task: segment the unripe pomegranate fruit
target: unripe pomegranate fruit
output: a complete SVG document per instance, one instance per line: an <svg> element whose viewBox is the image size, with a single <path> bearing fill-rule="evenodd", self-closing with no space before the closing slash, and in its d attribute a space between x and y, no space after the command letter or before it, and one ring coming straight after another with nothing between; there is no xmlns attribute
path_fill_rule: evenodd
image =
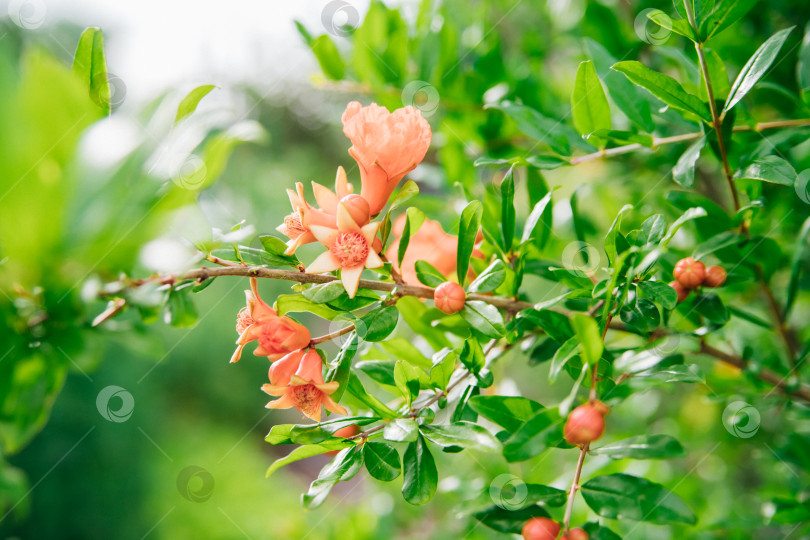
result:
<svg viewBox="0 0 810 540"><path fill-rule="evenodd" d="M522 529L522 535L525 540L555 540L560 531L560 525L554 521L548 518L539 517L535 517L526 521Z"/></svg>
<svg viewBox="0 0 810 540"><path fill-rule="evenodd" d="M603 435L605 428L605 422L604 417L608 408L603 404L592 404L588 403L580 406L571 411L564 427L564 436L566 441L570 444L577 446L587 444L597 440Z"/></svg>
<svg viewBox="0 0 810 540"><path fill-rule="evenodd" d="M434 292L434 303L439 310L447 314L452 314L457 313L463 309L466 299L466 294L463 288L457 283L448 281L443 283L436 288Z"/></svg>
<svg viewBox="0 0 810 540"><path fill-rule="evenodd" d="M673 281L668 284L676 291L677 295L677 302L680 303L684 301L688 297L690 293L690 289L686 288L677 281Z"/></svg>
<svg viewBox="0 0 810 540"><path fill-rule="evenodd" d="M694 260L691 256L678 261L673 272L674 277L681 285L689 289L692 289L702 284L706 274L706 268L704 263Z"/></svg>
<svg viewBox="0 0 810 540"><path fill-rule="evenodd" d="M704 286L709 287L720 287L726 282L727 272L722 267L714 265L707 268L705 277L703 283Z"/></svg>
<svg viewBox="0 0 810 540"><path fill-rule="evenodd" d="M562 536L560 540L588 540L589 536L585 530L581 528L575 528L570 530Z"/></svg>
<svg viewBox="0 0 810 540"><path fill-rule="evenodd" d="M357 225L361 227L369 223L370 217L370 207L368 202L362 196L355 194L348 194L339 201L347 210Z"/></svg>

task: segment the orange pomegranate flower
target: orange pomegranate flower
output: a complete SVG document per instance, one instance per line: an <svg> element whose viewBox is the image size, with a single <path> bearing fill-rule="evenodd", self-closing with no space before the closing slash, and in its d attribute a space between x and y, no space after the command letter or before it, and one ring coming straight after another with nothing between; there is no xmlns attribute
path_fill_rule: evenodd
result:
<svg viewBox="0 0 810 540"><path fill-rule="evenodd" d="M260 298L257 288L257 282L256 278L251 278L251 290L246 291L247 306L240 311L237 317L236 329L239 335L236 342L237 347L230 361L232 363L239 361L245 344L258 340L259 345L254 352L255 355L266 356L272 361L277 359L291 352L307 346L311 339L308 329L290 318L285 316L280 316Z"/></svg>
<svg viewBox="0 0 810 540"><path fill-rule="evenodd" d="M276 381L262 386L263 391L272 396L277 396L281 398L269 402L265 407L273 409L295 408L309 418L317 422L321 421L321 406L336 414L348 415L348 411L329 396L336 391L339 385L336 381L324 384L321 358L315 349L311 349L304 354L302 350L289 356L291 366L296 360L300 361L298 367L294 373L288 373L289 365L276 371ZM288 374L287 384L283 384ZM300 352L300 360L296 359Z"/></svg>
<svg viewBox="0 0 810 540"><path fill-rule="evenodd" d="M306 273L322 273L341 269L341 280L350 298L354 297L358 288L360 277L364 268L378 268L383 266L383 262L375 250L375 238L380 224L376 222L361 226L354 220L348 206L341 201L337 206L337 229L314 225L310 229L316 238L328 249L308 266Z"/></svg>
<svg viewBox="0 0 810 540"><path fill-rule="evenodd" d="M373 104L363 108L359 102L354 101L348 104L342 116L343 132L353 142L349 152L359 166L361 178L361 194L369 203L372 216L378 214L388 202L389 197L403 177L422 161L429 147L432 135L430 126L413 105L398 109L391 113L384 107Z"/></svg>
<svg viewBox="0 0 810 540"><path fill-rule="evenodd" d="M319 183L312 182L313 192L319 208L316 208L307 203L304 194L302 182L296 183L296 190L287 190L293 212L285 217L283 223L275 229L288 237L286 254L293 254L297 248L303 245L317 241L309 229L309 225L320 225L334 228L336 224L337 203L342 200L347 201L353 208L358 206L353 213L358 221L363 221L363 207L368 205L357 195L353 195L353 186L349 183L344 169L339 166L336 176L334 192ZM363 224L368 222L367 215Z"/></svg>

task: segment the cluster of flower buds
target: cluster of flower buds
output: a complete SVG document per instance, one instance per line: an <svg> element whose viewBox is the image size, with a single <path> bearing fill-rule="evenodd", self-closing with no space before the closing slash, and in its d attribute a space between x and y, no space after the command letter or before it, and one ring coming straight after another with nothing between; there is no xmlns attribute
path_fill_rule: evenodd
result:
<svg viewBox="0 0 810 540"><path fill-rule="evenodd" d="M707 267L703 262L697 261L691 257L687 257L678 261L672 275L676 279L668 284L676 291L679 303L684 301L689 295L691 290L701 286L714 288L722 286L726 282L727 272L721 267L716 265Z"/></svg>

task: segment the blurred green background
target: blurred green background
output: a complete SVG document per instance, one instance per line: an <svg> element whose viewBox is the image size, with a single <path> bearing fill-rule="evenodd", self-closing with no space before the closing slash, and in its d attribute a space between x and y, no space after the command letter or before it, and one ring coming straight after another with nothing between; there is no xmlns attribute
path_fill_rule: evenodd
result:
<svg viewBox="0 0 810 540"><path fill-rule="evenodd" d="M427 507L411 507L400 498L398 480L387 486L362 475L336 488L324 507L310 513L299 506L299 496L328 459L321 456L298 462L265 479L265 467L287 451L262 441L272 424L301 421L296 412L264 410L267 362L248 353L238 365L228 365L246 281L220 279L196 297L197 323L189 328L144 323L131 311L96 330L88 326L105 304L92 300L93 282L179 269L188 263L190 242L210 238L212 226L225 231L242 220L268 234L290 210L282 190L299 181L315 180L329 185L338 164L359 181L339 125L340 112L351 99L403 106L403 90L411 80L424 80L437 92L437 110L429 119L436 135L426 163L411 175L423 189L415 203L451 230L455 216L446 200L460 201L456 181L479 194L494 173L471 165L478 156L515 157L533 146L502 113L481 106L503 99L520 100L554 118L566 116L577 63L585 58L583 37L599 42L618 59L640 59L697 86L694 52L678 35L658 44L641 39L654 28L633 29L639 13L650 6L673 12L668 2L449 0L439 3L403 3L400 16L374 3L379 29L383 56L356 54L344 82L328 81L314 63L268 97L270 85L224 77L201 81L219 86L181 130L170 122L178 101L193 85L166 85L161 92L113 103L113 117L105 119L69 72L73 54L48 37L75 45L82 27L57 20L33 29L10 19L2 27L0 74L0 232L3 329L0 371L4 439L20 442L8 446L0 484L0 536L11 538L282 538L309 539L503 538L462 513L499 473L564 488L573 466L570 453L553 448L544 459L509 465L498 456L440 455L440 492ZM736 374L704 362L708 384L660 386L634 396L614 416L606 442L645 432L680 436L689 454L683 461L622 463L589 458L584 475L621 471L647 475L684 497L700 517L702 533L633 523L612 526L627 538L800 538L807 528L768 523L780 500L807 491L810 418L775 395L753 401L762 415L760 433L751 441L732 437L718 420L725 404L716 394L752 390ZM644 199L634 220L667 206L662 196L674 186L667 176L683 147L667 147L651 153L549 172L545 179L565 200L581 182L579 206L587 210L588 233L605 229L623 203ZM758 44L778 29L808 21L810 6L800 0L764 2L712 45L721 53L733 77ZM534 368L516 351L495 367L498 393L520 392L545 404L557 403L568 393L568 383L547 387L544 367ZM161 162L162 149L198 148L211 178L227 156L205 145L224 133L234 151L216 184L188 186L183 164ZM747 112L759 121L810 116L804 104L783 98L776 87L755 92ZM121 423L103 419L96 397L110 384L124 388L134 399L133 415ZM773 234L793 235L810 208L790 194L769 193L784 216ZM797 29L768 79L795 94ZM574 238L569 207L557 205L554 216L555 234L549 256ZM799 172L810 165L808 145L776 138ZM334 2L310 6L323 28L307 27L314 36L338 28L321 21ZM730 331L761 340L763 357L775 345L736 321ZM369 6L350 6L339 23L359 24ZM289 284L264 282L261 291L269 299L288 290ZM539 300L548 294L547 285L535 277L530 294ZM807 301L794 312L795 321L808 320ZM341 30L334 36L341 52L351 49ZM698 175L705 180L718 170L711 160ZM585 504L576 505L575 520L587 519ZM698 180L698 190L711 194L711 182ZM207 472L187 479L189 467L200 467ZM329 329L312 325L314 336ZM114 26L105 36L115 44ZM257 61L255 72L270 69Z"/></svg>

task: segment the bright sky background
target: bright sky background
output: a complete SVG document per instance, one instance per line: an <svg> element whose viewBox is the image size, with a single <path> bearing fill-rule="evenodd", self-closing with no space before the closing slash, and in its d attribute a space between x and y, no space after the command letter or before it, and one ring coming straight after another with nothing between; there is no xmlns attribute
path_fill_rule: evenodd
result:
<svg viewBox="0 0 810 540"><path fill-rule="evenodd" d="M0 16L17 17L34 30L48 35L48 28L60 20L67 20L82 26L99 26L104 30L109 71L125 81L127 101L141 102L170 87L214 83L251 82L268 85L268 93L273 92L271 86L282 80L304 80L318 70L315 63L292 22L299 19L315 35L324 32L323 13L335 12L334 18L340 24L350 19L358 19L367 8L368 0L228 0L137 0L0 0ZM59 44L72 53L76 42Z"/></svg>

